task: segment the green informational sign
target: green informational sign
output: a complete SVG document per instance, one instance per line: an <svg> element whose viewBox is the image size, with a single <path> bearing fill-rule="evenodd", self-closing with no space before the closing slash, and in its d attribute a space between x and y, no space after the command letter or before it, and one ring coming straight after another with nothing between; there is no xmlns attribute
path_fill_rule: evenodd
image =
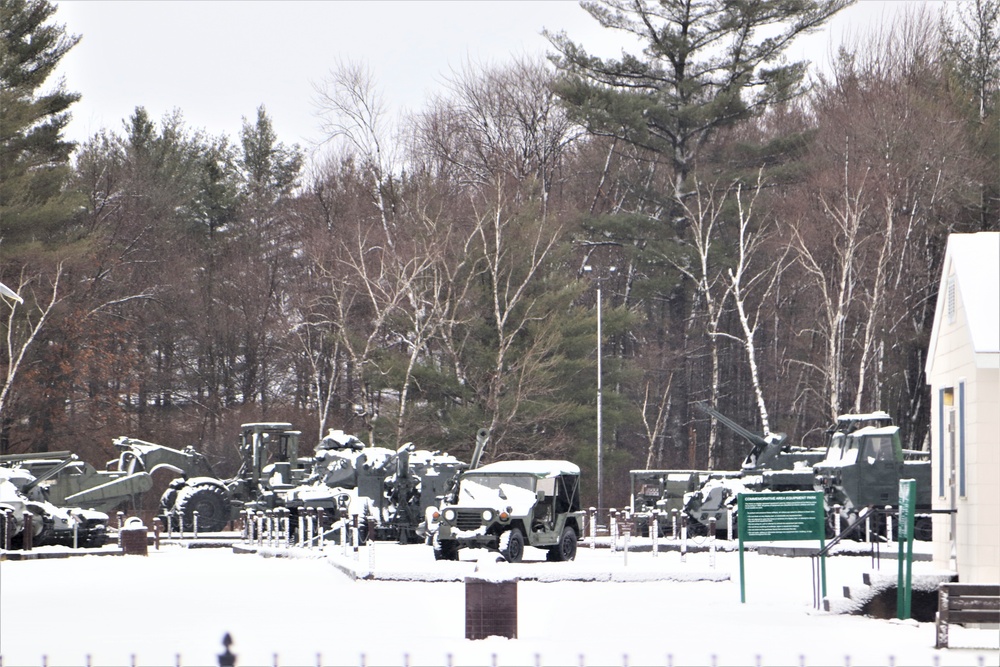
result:
<svg viewBox="0 0 1000 667"><path fill-rule="evenodd" d="M745 602L744 565L744 541L786 541L819 539L821 552L825 539L825 512L822 492L777 492L773 493L746 493L738 495L738 524L740 560L741 602ZM826 596L826 580L825 555L822 559L822 596Z"/></svg>
<svg viewBox="0 0 1000 667"><path fill-rule="evenodd" d="M897 619L909 619L911 615L912 589L912 571L916 494L916 482L913 478L899 481L898 545L899 543L897 590Z"/></svg>
<svg viewBox="0 0 1000 667"><path fill-rule="evenodd" d="M783 492L769 493L740 494L738 516L740 538L749 541L779 541L820 539L825 538L823 493L818 492Z"/></svg>

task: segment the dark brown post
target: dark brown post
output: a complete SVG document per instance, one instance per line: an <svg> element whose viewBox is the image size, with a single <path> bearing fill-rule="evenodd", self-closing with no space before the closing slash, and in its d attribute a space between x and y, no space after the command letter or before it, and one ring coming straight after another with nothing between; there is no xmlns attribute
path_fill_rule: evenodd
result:
<svg viewBox="0 0 1000 667"><path fill-rule="evenodd" d="M22 549L29 552L32 548L33 532L33 514L29 512L24 512L24 528L22 534Z"/></svg>

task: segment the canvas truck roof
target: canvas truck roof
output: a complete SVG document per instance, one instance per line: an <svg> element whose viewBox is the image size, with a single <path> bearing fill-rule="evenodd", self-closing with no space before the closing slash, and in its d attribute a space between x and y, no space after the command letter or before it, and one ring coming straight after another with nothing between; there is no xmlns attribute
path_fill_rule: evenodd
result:
<svg viewBox="0 0 1000 667"><path fill-rule="evenodd" d="M532 474L539 477L552 477L564 474L572 474L579 475L580 471L578 466L567 461L553 460L529 460L527 461L503 461L487 464L468 472L467 474Z"/></svg>

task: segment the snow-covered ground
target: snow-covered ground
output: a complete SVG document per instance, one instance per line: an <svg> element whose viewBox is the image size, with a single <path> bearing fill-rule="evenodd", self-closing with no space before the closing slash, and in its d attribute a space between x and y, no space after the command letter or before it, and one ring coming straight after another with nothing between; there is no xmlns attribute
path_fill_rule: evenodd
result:
<svg viewBox="0 0 1000 667"><path fill-rule="evenodd" d="M0 562L0 652L3 667L35 665L215 665L228 631L239 665L684 665L1000 665L1000 631L952 627L952 649L934 650L934 623L878 619L814 610L811 559L745 553L746 604L740 602L739 556L736 551L678 553L619 552L582 546L574 563L548 563L541 551L527 548L525 564L498 563L485 551L462 552L462 562L435 562L429 546L378 543L370 554L364 546L356 554L328 544L324 552L263 548L260 553L234 553L233 548L189 549L173 544L150 550L149 556L90 556ZM465 581L467 575L499 580L517 577L518 637L465 640ZM861 587L863 573L873 570L868 554L833 556L826 561L829 598L840 598L844 586ZM933 574L927 561L914 562L915 579ZM881 576L895 575L896 561L882 558Z"/></svg>

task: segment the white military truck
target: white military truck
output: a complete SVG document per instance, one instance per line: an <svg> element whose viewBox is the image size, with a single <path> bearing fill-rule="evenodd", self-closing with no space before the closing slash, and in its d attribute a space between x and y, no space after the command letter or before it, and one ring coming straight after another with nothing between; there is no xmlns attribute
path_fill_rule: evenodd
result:
<svg viewBox="0 0 1000 667"><path fill-rule="evenodd" d="M460 548L483 548L499 551L508 562L520 562L526 545L548 550L547 560L565 561L574 559L585 516L580 504L579 467L567 461L537 460L497 462L466 471L460 476L458 485L440 508L429 513L428 522L435 559L457 560Z"/></svg>

